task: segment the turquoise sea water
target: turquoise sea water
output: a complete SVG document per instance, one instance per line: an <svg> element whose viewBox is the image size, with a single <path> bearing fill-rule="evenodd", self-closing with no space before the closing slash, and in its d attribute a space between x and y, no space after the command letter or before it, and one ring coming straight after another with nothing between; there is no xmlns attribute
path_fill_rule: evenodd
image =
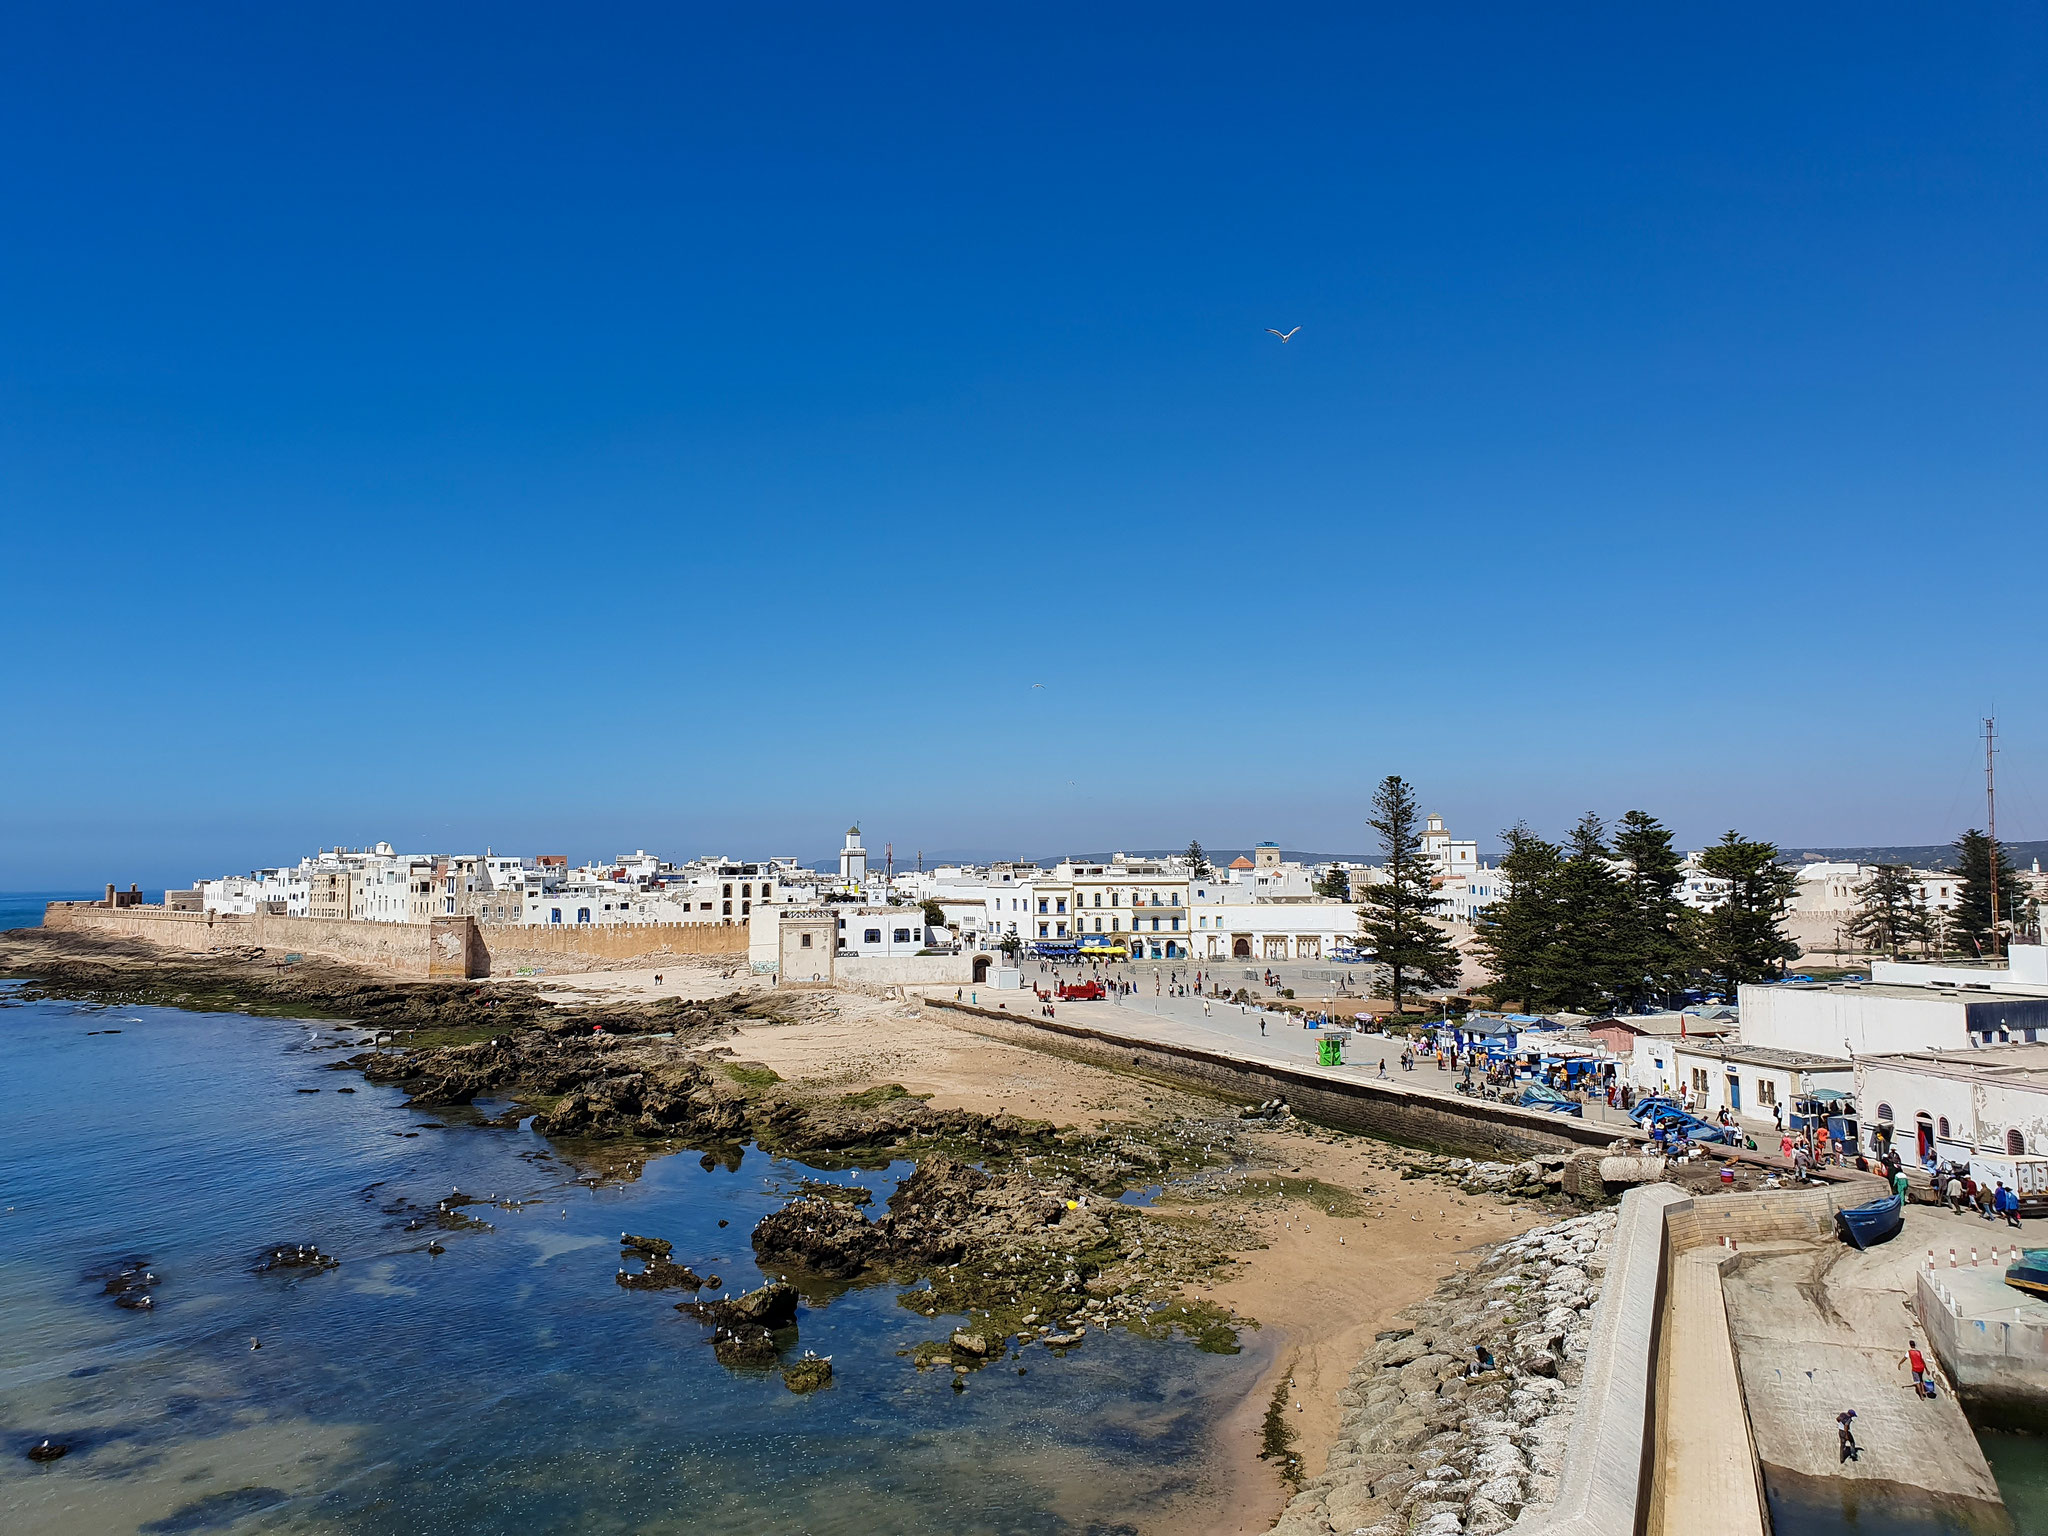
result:
<svg viewBox="0 0 2048 1536"><path fill-rule="evenodd" d="M464 1113L407 1111L400 1093L334 1070L336 1029L288 1020L13 1000L0 989L5 1108L0 1123L0 1531L27 1533L176 1532L1056 1532L1128 1529L1179 1499L1199 1499L1207 1432L1256 1376L1257 1355L1205 1356L1187 1345L1096 1334L1064 1360L1038 1349L978 1373L956 1394L950 1372L919 1373L898 1353L957 1325L902 1308L891 1284L807 1298L798 1345L834 1357L835 1385L798 1398L774 1375L736 1375L716 1363L700 1325L672 1309L680 1294L625 1292L614 1283L621 1230L657 1235L733 1293L759 1283L747 1236L800 1177L855 1179L749 1153L735 1171L685 1154L655 1160L630 1182L602 1182L532 1133L484 1128ZM132 1256L160 1277L149 1311L118 1308L90 1274ZM488 1230L405 1231L408 1215L458 1188L498 1202L468 1208ZM343 1258L338 1270L293 1276L250 1272L266 1245L310 1241ZM36 1466L23 1453L46 1435L74 1445L64 1460ZM859 1175L881 1201L909 1166Z"/></svg>

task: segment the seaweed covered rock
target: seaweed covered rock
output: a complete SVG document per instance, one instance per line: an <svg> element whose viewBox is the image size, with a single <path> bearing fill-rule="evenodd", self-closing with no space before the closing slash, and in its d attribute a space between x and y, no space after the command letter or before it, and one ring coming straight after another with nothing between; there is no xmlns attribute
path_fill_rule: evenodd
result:
<svg viewBox="0 0 2048 1536"><path fill-rule="evenodd" d="M785 1386L793 1393L805 1394L829 1385L833 1374L831 1361L808 1352L803 1358L784 1367L782 1375Z"/></svg>
<svg viewBox="0 0 2048 1536"><path fill-rule="evenodd" d="M883 1258L888 1244L887 1235L852 1205L808 1195L798 1198L762 1219L753 1232L753 1245L758 1261L764 1265L799 1267L816 1274L838 1278L852 1277Z"/></svg>

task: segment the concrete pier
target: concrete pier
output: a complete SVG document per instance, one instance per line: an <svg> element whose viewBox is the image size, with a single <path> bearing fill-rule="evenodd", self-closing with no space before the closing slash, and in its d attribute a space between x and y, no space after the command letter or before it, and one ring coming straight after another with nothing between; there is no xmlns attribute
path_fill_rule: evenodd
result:
<svg viewBox="0 0 2048 1536"><path fill-rule="evenodd" d="M2004 1284L2005 1262L1993 1264L1986 1249L1978 1266L1947 1269L1945 1253L1933 1269L1920 1268L1916 1288L1917 1310L1943 1368L1970 1411L1983 1423L2038 1433L2048 1429L2048 1303Z"/></svg>

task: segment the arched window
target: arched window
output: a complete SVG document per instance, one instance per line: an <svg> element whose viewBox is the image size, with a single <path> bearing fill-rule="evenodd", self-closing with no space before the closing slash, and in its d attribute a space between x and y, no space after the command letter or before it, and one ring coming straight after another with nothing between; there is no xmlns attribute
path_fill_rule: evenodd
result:
<svg viewBox="0 0 2048 1536"><path fill-rule="evenodd" d="M1937 1135L1943 1139L1950 1139L1950 1123L1947 1117L1941 1117L1938 1122Z"/></svg>
<svg viewBox="0 0 2048 1536"><path fill-rule="evenodd" d="M2018 1128L2007 1131L2006 1142L2006 1148L2009 1155L2016 1156L2026 1156L2025 1136Z"/></svg>
<svg viewBox="0 0 2048 1536"><path fill-rule="evenodd" d="M1892 1123L1894 1119L1894 1114L1891 1106L1886 1103L1880 1103L1877 1107L1877 1120L1884 1123Z"/></svg>

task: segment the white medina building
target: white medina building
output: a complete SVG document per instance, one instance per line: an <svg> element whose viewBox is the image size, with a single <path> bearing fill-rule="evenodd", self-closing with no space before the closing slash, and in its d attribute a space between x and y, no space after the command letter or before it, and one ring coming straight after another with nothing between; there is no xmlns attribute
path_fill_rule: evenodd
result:
<svg viewBox="0 0 2048 1536"><path fill-rule="evenodd" d="M2048 1044L2014 1044L1958 1053L1931 1051L1886 1054L1860 1058L1855 1065L1856 1092L1868 1150L1877 1151L1887 1137L1903 1157L1916 1162L1967 1162L1978 1180L1998 1180L2034 1199L2048 1198Z"/></svg>
<svg viewBox="0 0 2048 1536"><path fill-rule="evenodd" d="M1881 961L1872 964L1870 982L1742 986L1738 999L1744 1042L1841 1058L1931 1050L1961 1051L2005 1044L2048 1042L2048 947L2013 944L2007 967L1931 965Z"/></svg>

